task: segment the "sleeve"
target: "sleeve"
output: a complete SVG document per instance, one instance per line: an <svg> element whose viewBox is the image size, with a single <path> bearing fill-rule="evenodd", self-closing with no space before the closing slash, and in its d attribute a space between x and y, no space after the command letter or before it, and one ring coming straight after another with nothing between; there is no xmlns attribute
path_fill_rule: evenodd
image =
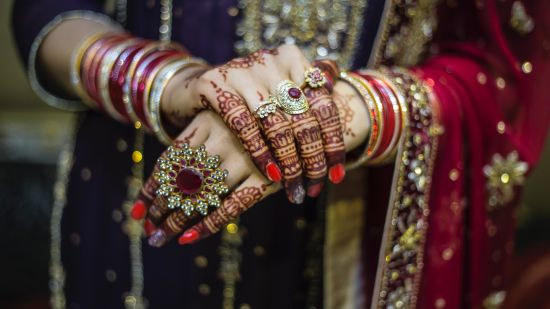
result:
<svg viewBox="0 0 550 309"><path fill-rule="evenodd" d="M20 55L27 70L29 81L33 90L48 104L55 107L67 110L82 110L86 107L79 101L63 98L45 88L41 82L41 78L46 78L40 76L36 68L36 59L38 50L43 40L57 25L66 20L80 18L93 20L108 24L112 24L118 27L121 27L103 13L103 1L85 0L73 0L69 1L51 0L36 1L30 0L17 0L14 4L12 14L12 28L14 32L15 41Z"/></svg>

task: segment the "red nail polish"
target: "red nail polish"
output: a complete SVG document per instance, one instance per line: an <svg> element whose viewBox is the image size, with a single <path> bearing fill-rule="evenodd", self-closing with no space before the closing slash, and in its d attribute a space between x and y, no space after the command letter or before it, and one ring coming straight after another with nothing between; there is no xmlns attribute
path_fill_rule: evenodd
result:
<svg viewBox="0 0 550 309"><path fill-rule="evenodd" d="M146 209L144 204L141 200L137 200L139 201L136 201L131 211L131 217L136 220L140 220L144 218L146 214Z"/></svg>
<svg viewBox="0 0 550 309"><path fill-rule="evenodd" d="M310 197L316 197L320 194L321 190L322 189L324 184L321 182L322 183L315 184L308 187L307 191L307 195Z"/></svg>
<svg viewBox="0 0 550 309"><path fill-rule="evenodd" d="M143 226L144 227L145 235L148 237L153 233L156 228L156 227L152 222L150 219L146 219Z"/></svg>
<svg viewBox="0 0 550 309"><path fill-rule="evenodd" d="M199 233L195 230L191 230L186 232L178 239L178 243L181 245L190 244L194 242L199 239Z"/></svg>
<svg viewBox="0 0 550 309"><path fill-rule="evenodd" d="M272 162L269 162L266 166L266 170L268 178L272 181L275 182L280 182L282 179L282 174L280 170L276 164Z"/></svg>
<svg viewBox="0 0 550 309"><path fill-rule="evenodd" d="M337 184L339 184L344 178L346 173L345 168L343 164L340 163L333 166L329 169L329 179L332 183Z"/></svg>

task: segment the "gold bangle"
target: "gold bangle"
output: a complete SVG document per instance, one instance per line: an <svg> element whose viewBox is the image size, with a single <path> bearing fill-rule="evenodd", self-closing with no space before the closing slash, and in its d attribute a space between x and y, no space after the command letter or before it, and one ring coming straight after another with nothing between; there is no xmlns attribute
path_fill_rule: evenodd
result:
<svg viewBox="0 0 550 309"><path fill-rule="evenodd" d="M172 139L163 127L162 122L160 108L161 100L167 85L174 75L184 69L197 64L205 64L205 62L197 58L187 57L189 58L180 59L173 62L169 63L161 68L154 79L151 88L147 104L144 105L147 107L146 115L154 133L160 141L166 145L172 144Z"/></svg>
<svg viewBox="0 0 550 309"><path fill-rule="evenodd" d="M364 99L365 106L367 107L369 118L371 122L370 127L370 132L362 154L356 161L349 164L347 168L355 168L367 163L380 147L381 141L380 135L383 130L384 124L382 117L382 105L381 100L377 92L373 90L367 81L357 74L342 72L339 77L351 84L361 95Z"/></svg>
<svg viewBox="0 0 550 309"><path fill-rule="evenodd" d="M92 99L88 94L83 85L81 75L81 66L84 55L88 50L91 46L101 39L105 37L109 32L102 31L95 34L91 35L84 39L82 43L80 43L77 49L75 49L71 56L70 79L74 90L78 97L90 108L97 109L96 105Z"/></svg>
<svg viewBox="0 0 550 309"><path fill-rule="evenodd" d="M394 130L392 134L392 138L386 149L378 156L371 161L370 164L382 164L387 162L396 148L397 145L400 138L399 134L400 135L403 129L403 124L401 108L403 104L404 100L399 100L397 95L398 91L395 85L384 75L377 71L371 70L366 70L361 72L367 74L378 80L389 90L388 97L392 106L395 121ZM404 99L402 96L401 94L401 98Z"/></svg>
<svg viewBox="0 0 550 309"><path fill-rule="evenodd" d="M98 77L98 93L106 112L115 119L121 122L127 122L124 116L117 111L113 105L110 94L109 88L109 84L110 74L113 67L116 61L122 52L127 48L136 43L140 41L139 39L129 39L114 46L109 50L101 61L100 66L100 73Z"/></svg>
<svg viewBox="0 0 550 309"><path fill-rule="evenodd" d="M371 92L364 87L357 79L345 72L341 72L339 78L344 81L348 83L353 88L357 91L362 98L365 105L370 122L369 131L368 131L364 149L361 154L356 160L352 161L346 161L346 169L353 169L358 167L362 165L367 161L368 157L366 154L368 149L370 148L374 141L375 136L377 133L375 132L378 127L378 118L376 117L376 113L373 102L374 98Z"/></svg>
<svg viewBox="0 0 550 309"><path fill-rule="evenodd" d="M172 43L168 43L155 41L148 44L141 49L133 58L128 68L125 79L125 82L123 86L123 100L126 111L133 123L141 123L133 107L133 104L131 96L131 85L138 65L144 57L155 51L169 49L181 50L181 46L180 48L179 45Z"/></svg>

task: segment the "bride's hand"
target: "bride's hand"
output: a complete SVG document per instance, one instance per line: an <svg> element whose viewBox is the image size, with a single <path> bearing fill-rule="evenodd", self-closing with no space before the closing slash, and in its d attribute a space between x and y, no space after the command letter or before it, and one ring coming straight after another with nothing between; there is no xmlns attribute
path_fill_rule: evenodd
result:
<svg viewBox="0 0 550 309"><path fill-rule="evenodd" d="M188 216L183 209L169 209L167 197L158 196L159 183L153 175L162 169L157 163L152 176L148 178L141 190L136 203L132 211L132 217L138 221L146 217L144 226L146 233L150 238L149 243L154 246L161 246L174 236L185 231L180 238L180 244L185 244L193 242L217 232L226 224L250 208L265 197L281 189L281 185L267 180L254 165L239 141L226 126L220 117L211 111L203 111L198 114L176 140L176 143L188 143L193 149L203 144L209 155L220 155L220 169L229 171L225 180L230 193L226 196L220 196L223 200L218 208L214 210L204 218L195 211ZM358 146L365 140L368 130L368 116L361 99L350 86L344 83L337 83L334 88L334 97L345 132L344 137L346 149L351 150ZM170 175L173 181L177 181L177 173ZM164 168L173 169L172 165L168 165ZM180 185L187 185L182 183L180 178ZM177 186L177 182L172 183Z"/></svg>
<svg viewBox="0 0 550 309"><path fill-rule="evenodd" d="M325 88L304 89L311 107L309 111L296 115L287 114L279 109L262 119L257 119L253 113L269 96L282 80L292 80L299 87L304 81L304 72L312 66L295 45L284 45L272 50L260 50L242 58L236 58L223 65L193 74L176 75L167 87L167 95L162 104L165 117L169 122L177 127L185 127L199 110L210 109L218 113L226 124L240 140L244 148L260 171L271 180L277 182L282 180L289 200L295 203L301 203L306 193L313 197L320 193L328 169L329 179L336 184L344 177L344 162L345 156L342 131L336 106Z"/></svg>
<svg viewBox="0 0 550 309"><path fill-rule="evenodd" d="M180 244L189 243L217 232L227 223L235 218L265 197L279 190L281 185L268 180L258 170L245 152L240 142L228 129L220 117L212 111L203 111L198 114L181 134L177 138L174 145L168 148L159 159L153 173L146 182L141 190L137 205L133 209L132 216L137 219L146 215L145 229L150 245L157 247L164 245L171 238L192 226L192 230L184 233L179 240ZM203 144L209 156L219 156L219 170L228 172L223 182L227 187L227 193L208 191L219 183L207 172L208 168L201 165L191 159L182 164L180 159L169 158L171 150L175 149L185 143L195 150ZM195 199L195 209L175 208L169 208L170 196L183 196L181 189L188 190ZM205 217L200 214L201 210L197 207L196 200L205 200L207 208L213 211ZM220 205L215 209L209 204L208 194L219 196ZM166 187L173 193L164 195L159 181L163 171ZM160 166L163 159L167 159L167 166ZM190 157L197 158L196 153ZM183 169L183 174L178 177Z"/></svg>

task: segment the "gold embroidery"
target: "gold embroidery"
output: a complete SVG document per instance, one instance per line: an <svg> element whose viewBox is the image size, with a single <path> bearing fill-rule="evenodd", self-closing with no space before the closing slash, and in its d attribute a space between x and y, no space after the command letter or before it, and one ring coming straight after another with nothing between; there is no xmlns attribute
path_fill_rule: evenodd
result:
<svg viewBox="0 0 550 309"><path fill-rule="evenodd" d="M427 47L427 43L431 40L437 24L436 8L439 0L428 0L406 1L392 0L387 3L387 8L390 12L385 12L379 29L378 38L374 47L369 65L375 67L382 63L390 63L402 66L411 66L417 64L420 60Z"/></svg>
<svg viewBox="0 0 550 309"><path fill-rule="evenodd" d="M50 299L51 307L55 309L61 309L66 307L66 299L64 293L65 273L63 265L61 261L61 220L64 208L67 201L67 186L70 172L73 162L74 141L70 141L72 142L61 152L57 172L57 178L54 187L54 200L51 217L50 224L51 239L50 246L50 281L49 285L51 294Z"/></svg>
<svg viewBox="0 0 550 309"><path fill-rule="evenodd" d="M363 24L363 17L367 4L367 0L313 0L309 1L295 0L280 1L274 0L240 0L239 7L243 9L243 18L237 28L237 33L242 39L235 44L236 51L241 54L247 54L262 48L273 48L285 43L299 45L308 59L325 58L335 59L343 69L347 69L351 66L358 43Z"/></svg>
<svg viewBox="0 0 550 309"><path fill-rule="evenodd" d="M224 284L223 291L222 308L227 309L231 309L235 308L235 304L236 284L239 279L240 281L240 273L239 269L242 256L240 249L242 242L243 231L239 227L237 222L229 223L222 231L221 242L219 248L219 253L221 257L219 275Z"/></svg>
<svg viewBox="0 0 550 309"><path fill-rule="evenodd" d="M520 35L524 35L528 34L533 31L535 26L533 18L527 14L525 7L520 1L516 1L512 4L510 24L512 28L516 30Z"/></svg>
<svg viewBox="0 0 550 309"><path fill-rule="evenodd" d="M379 269L377 277L375 294L378 298L376 302L377 308L393 307L398 308L415 308L422 273L424 249L429 211L429 195L433 165L437 151L438 140L437 136L443 130L433 129L438 127L430 102L430 96L429 89L421 81L404 70L396 70L393 74L393 79L400 88L406 98L409 111L407 129L401 141L390 201L389 214L383 239ZM422 136L420 143L415 143L415 136Z"/></svg>
<svg viewBox="0 0 550 309"><path fill-rule="evenodd" d="M486 186L488 191L488 210L494 210L512 201L514 197L514 192L515 186L523 185L525 178L524 176L528 169L528 164L519 160L518 152L512 151L505 158L498 154L494 154L490 164L483 167L483 173L487 178L487 182Z"/></svg>

